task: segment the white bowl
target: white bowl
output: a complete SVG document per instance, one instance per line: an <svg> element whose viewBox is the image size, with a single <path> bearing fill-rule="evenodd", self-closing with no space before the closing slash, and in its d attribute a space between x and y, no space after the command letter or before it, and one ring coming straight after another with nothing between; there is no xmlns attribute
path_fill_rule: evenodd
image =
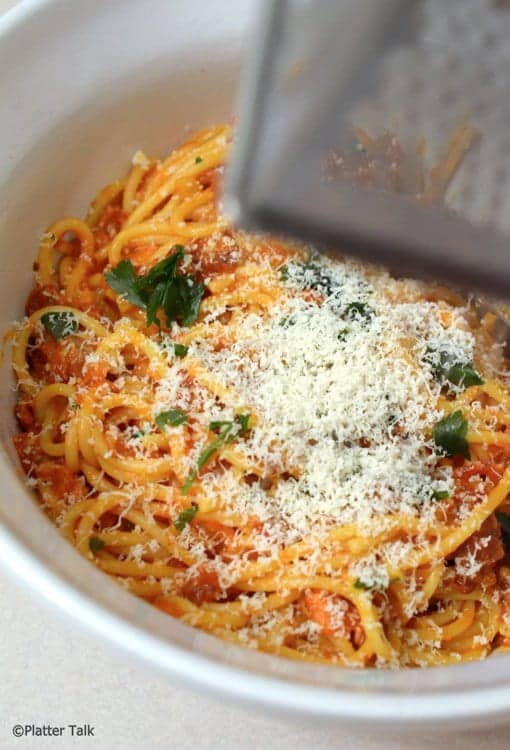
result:
<svg viewBox="0 0 510 750"><path fill-rule="evenodd" d="M252 0L27 0L0 20L1 173L0 320L3 330L23 313L23 303L32 283L31 267L38 239L46 224L64 214L84 214L88 201L98 188L123 172L136 148L162 155L185 135L185 131L227 119L231 115L242 53L254 7ZM430 730L445 726L462 727L492 723L510 716L510 656L499 656L482 663L418 671L353 671L297 663L239 648L187 627L124 591L77 554L44 516L26 487L12 446L14 397L9 367L6 363L1 385L0 470L0 555L13 572L97 634L170 675L250 703L297 715L341 722L349 719L353 728L372 726L404 729L424 725Z"/></svg>

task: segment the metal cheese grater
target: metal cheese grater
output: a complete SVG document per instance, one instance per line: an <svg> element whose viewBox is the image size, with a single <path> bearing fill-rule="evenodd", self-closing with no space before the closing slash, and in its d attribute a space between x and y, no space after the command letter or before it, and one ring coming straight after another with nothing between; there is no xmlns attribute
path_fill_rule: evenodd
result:
<svg viewBox="0 0 510 750"><path fill-rule="evenodd" d="M225 206L237 225L299 237L335 253L345 253L386 265L398 273L442 280L467 289L477 289L502 297L508 296L510 273L510 6L505 0L291 0L265 0L259 5L260 13L245 74L238 132L225 193Z"/></svg>

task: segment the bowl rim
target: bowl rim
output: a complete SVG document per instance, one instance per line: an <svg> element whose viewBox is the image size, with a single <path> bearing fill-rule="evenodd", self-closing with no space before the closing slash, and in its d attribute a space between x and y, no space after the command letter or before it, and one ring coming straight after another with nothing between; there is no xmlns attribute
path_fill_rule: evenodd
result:
<svg viewBox="0 0 510 750"><path fill-rule="evenodd" d="M0 525L0 558L14 579L21 579L26 586L36 590L48 604L54 605L111 645L167 675L172 675L197 688L218 691L236 701L296 716L329 720L352 720L387 728L425 724L430 728L438 728L463 722L464 726L493 722L510 712L510 678L506 677L503 665L510 663L503 657L500 669L493 668L493 682L476 687L466 686L461 676L468 676L471 665L436 667L432 670L457 670L459 684L453 687L430 689L426 692L413 692L409 689L386 690L379 687L357 692L342 688L321 687L258 673L222 662L204 654L189 651L175 643L163 639L132 623L79 590L62 575L51 570L41 557L36 553L6 525ZM0 42L40 12L57 4L59 0L22 0L0 17ZM269 659L281 661L280 657L272 656Z"/></svg>
<svg viewBox="0 0 510 750"><path fill-rule="evenodd" d="M188 651L180 646L151 634L141 627L134 625L79 590L60 575L55 573L5 526L0 525L0 558L15 580L21 579L26 587L37 592L47 605L56 605L58 609L119 651L124 652L164 674L178 677L190 686L211 691L219 691L236 702L254 705L291 715L331 720L356 720L386 729L427 723L442 728L461 722L466 726L477 724L483 715L483 724L498 720L510 707L510 686L490 685L481 688L440 690L423 693L377 689L359 693L346 689L320 687L255 673L247 669L229 665L205 655ZM456 670L461 681L462 669L472 665L436 667L432 670ZM370 670L374 675L382 671Z"/></svg>

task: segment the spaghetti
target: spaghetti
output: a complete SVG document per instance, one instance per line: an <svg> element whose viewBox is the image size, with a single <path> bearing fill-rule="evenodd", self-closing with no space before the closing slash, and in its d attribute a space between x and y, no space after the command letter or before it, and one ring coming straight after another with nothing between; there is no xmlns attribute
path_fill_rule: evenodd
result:
<svg viewBox="0 0 510 750"><path fill-rule="evenodd" d="M101 190L85 219L63 218L44 234L35 266L36 284L27 301L27 316L13 333L13 363L19 395L16 413L22 430L14 439L23 467L47 514L83 555L122 585L170 615L223 638L287 657L347 666L421 666L479 659L510 644L510 577L504 536L510 532L510 393L505 382L503 350L493 341L494 315L480 319L454 292L398 279L372 268L321 258L308 249L231 230L217 211L217 191L231 136L226 126L204 130L162 162L137 153L127 176Z"/></svg>

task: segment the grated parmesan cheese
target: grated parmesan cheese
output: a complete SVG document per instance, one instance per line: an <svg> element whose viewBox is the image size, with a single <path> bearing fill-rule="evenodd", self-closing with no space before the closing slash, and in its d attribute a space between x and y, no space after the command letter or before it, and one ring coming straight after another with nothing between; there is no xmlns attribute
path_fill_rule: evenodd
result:
<svg viewBox="0 0 510 750"><path fill-rule="evenodd" d="M150 166L150 160L142 150L137 150L134 154L131 161L133 166L138 166L144 169L148 169Z"/></svg>

